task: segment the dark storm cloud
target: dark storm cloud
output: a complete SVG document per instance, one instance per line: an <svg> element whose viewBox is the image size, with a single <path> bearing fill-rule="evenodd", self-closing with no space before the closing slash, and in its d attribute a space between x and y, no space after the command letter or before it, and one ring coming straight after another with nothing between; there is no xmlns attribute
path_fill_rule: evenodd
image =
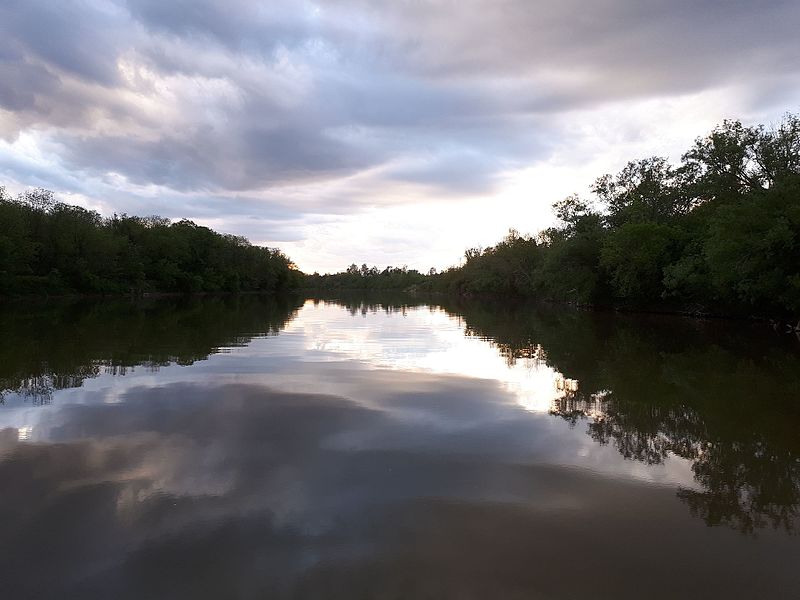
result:
<svg viewBox="0 0 800 600"><path fill-rule="evenodd" d="M374 2L350 0L320 3L298 2L95 0L56 2L11 0L0 7L0 104L9 118L0 133L11 139L22 131L38 130L60 144L59 158L65 168L98 177L117 172L136 185L155 184L178 191L192 190L215 195L340 179L382 168L388 181L418 184L458 196L491 190L500 172L529 165L547 156L560 131L553 119L572 109L588 109L612 101L689 93L726 85L767 90L752 102L780 102L781 91L797 85L800 46L796 42L800 8L797 2L643 1L604 0L599 2L558 1ZM337 208L375 202L374 197L339 194ZM300 214L310 208L301 202L294 207Z"/></svg>
<svg viewBox="0 0 800 600"><path fill-rule="evenodd" d="M124 136L82 137L62 136L59 140L65 150L64 157L69 165L79 169L86 168L90 171L124 173L131 182L142 185L152 183L179 190L243 190L269 183L276 184L350 171L366 163L342 144L316 132L290 128L260 129L256 124L251 130L242 132L234 139L229 133L203 129L179 136L150 140L137 140Z"/></svg>
<svg viewBox="0 0 800 600"><path fill-rule="evenodd" d="M39 65L32 65L20 60L20 57L0 57L0 79L3 83L0 87L0 107L13 111L18 111L35 109L37 96L52 95L58 92L60 80L45 68Z"/></svg>
<svg viewBox="0 0 800 600"><path fill-rule="evenodd" d="M257 48L269 50L280 44L294 45L303 42L314 29L311 4L281 0L262 3L245 0L180 0L169 2L157 0L127 0L125 4L133 18L152 31L166 33L181 37L193 36L208 37L232 49L247 48L251 51Z"/></svg>
<svg viewBox="0 0 800 600"><path fill-rule="evenodd" d="M781 0L761 3L714 0L708 2L651 0L633 3L625 0L538 2L511 0L490 3L481 0L456 3L393 3L389 9L381 8L382 17L398 32L409 32L412 23L416 24L414 34L420 41L408 54L407 62L420 70L440 74L485 77L492 74L513 76L555 66L576 68L582 71L601 70L598 75L628 73L628 80L640 77L640 81L622 81L623 87L636 82L644 88L657 81L672 82L688 77L693 86L699 82L695 75L713 76L716 70L725 65L721 77L727 77L732 70L742 74L750 72L754 64L764 64L772 58L775 71L785 67L798 53L792 32L796 28L800 11L795 2Z"/></svg>
<svg viewBox="0 0 800 600"><path fill-rule="evenodd" d="M0 45L13 49L33 62L39 62L57 70L105 85L113 85L119 82L116 59L129 37L127 33L130 23L124 15L107 3L75 0L66 0L54 3L46 0L8 0L0 9L0 30L3 34Z"/></svg>

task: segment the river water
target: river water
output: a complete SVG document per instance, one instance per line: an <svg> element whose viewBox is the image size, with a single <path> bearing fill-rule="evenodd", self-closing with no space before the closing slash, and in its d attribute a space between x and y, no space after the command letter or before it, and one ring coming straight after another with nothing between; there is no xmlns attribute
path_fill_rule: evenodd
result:
<svg viewBox="0 0 800 600"><path fill-rule="evenodd" d="M0 598L258 598L413 599L800 598L800 339L762 325L584 312L571 308L410 298L270 299L243 297L25 304L0 307Z"/></svg>

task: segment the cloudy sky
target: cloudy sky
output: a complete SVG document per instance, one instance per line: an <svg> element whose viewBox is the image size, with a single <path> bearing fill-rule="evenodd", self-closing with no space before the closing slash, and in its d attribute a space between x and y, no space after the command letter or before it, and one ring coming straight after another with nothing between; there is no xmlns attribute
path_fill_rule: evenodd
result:
<svg viewBox="0 0 800 600"><path fill-rule="evenodd" d="M552 223L550 204L573 192L586 193L595 176L618 169L629 159L657 154L677 158L693 139L727 117L768 124L787 111L800 112L800 4L795 0L463 0L370 2L366 0L289 1L203 0L1 0L0 5L0 183L13 193L35 185L55 190L63 200L101 211L186 217L219 230L248 236L253 241L283 248L305 271L340 270L352 262L425 268L456 264L465 247L494 244L510 227L533 233Z"/></svg>

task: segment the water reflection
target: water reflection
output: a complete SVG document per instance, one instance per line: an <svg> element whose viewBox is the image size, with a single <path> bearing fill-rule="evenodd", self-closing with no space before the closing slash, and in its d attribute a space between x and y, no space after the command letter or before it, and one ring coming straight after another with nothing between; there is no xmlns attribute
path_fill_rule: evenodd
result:
<svg viewBox="0 0 800 600"><path fill-rule="evenodd" d="M49 404L57 390L81 386L85 380L103 374L124 375L137 366L153 371L170 364L189 365L227 347L246 345L253 337L272 335L284 327L303 303L300 299L289 297L275 299L254 295L233 297L181 298L127 301L54 301L0 306L0 404L12 396L37 404Z"/></svg>
<svg viewBox="0 0 800 600"><path fill-rule="evenodd" d="M709 525L725 524L748 534L766 526L796 531L800 514L800 366L797 344L757 326L726 323L706 323L675 318L595 314L545 307L472 303L445 304L446 312L433 312L426 322L437 337L442 339L447 319L454 320L467 336L490 344L457 343L428 346L423 354L408 354L406 360L390 359L385 349L368 349L364 357L376 364L499 380L529 410L546 410L574 425L585 419L587 434L600 445L612 445L624 458L655 466L674 456L690 461L695 486L679 486L677 495ZM351 300L345 304L352 315L408 310L408 303L380 304ZM365 350L364 340L338 347L338 351ZM486 351L490 346L503 358L506 368L501 368Z"/></svg>
<svg viewBox="0 0 800 600"><path fill-rule="evenodd" d="M46 326L28 333L43 313L19 311L0 318L5 333L39 340L18 354L5 347L2 377L16 393L26 378L75 375L77 387L52 388L49 404L35 406L11 392L0 412L0 591L4 597L159 598L426 598L618 598L797 597L800 585L794 564L798 502L798 356L795 349L760 333L670 319L633 318L537 307L463 303L436 306L411 299L326 301L272 303L252 297L131 305L66 307ZM589 567L587 576L576 576L576 562Z"/></svg>
<svg viewBox="0 0 800 600"><path fill-rule="evenodd" d="M538 339L548 349L547 360L552 367L576 379L565 379L564 397L554 399L551 413L573 424L586 418L588 435L599 444L612 444L624 458L655 465L674 455L690 460L698 489L680 488L677 495L709 525L725 524L749 533L767 525L791 531L797 529L800 506L800 436L796 435L800 419L800 357L796 344L758 328L726 323L700 323L673 318L602 315L524 307L498 317L480 309L464 313L473 334L493 339L509 362L527 358L532 339ZM508 323L516 324L513 333L506 329Z"/></svg>

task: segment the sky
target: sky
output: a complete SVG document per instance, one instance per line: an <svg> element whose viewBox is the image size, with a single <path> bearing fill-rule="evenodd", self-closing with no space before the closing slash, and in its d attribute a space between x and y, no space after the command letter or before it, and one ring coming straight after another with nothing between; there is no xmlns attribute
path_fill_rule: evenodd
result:
<svg viewBox="0 0 800 600"><path fill-rule="evenodd" d="M341 271L351 263L428 269L458 264L465 248L492 245L511 228L531 234L553 224L551 204L574 192L587 196L595 177L621 169L628 160L659 154L677 161L694 140L728 117L751 123L775 123L785 112L800 112L800 3L795 0L568 0L312 1L182 0L0 0L0 183L12 194L34 186L52 189L61 200L101 212L183 218L283 250L306 272Z"/></svg>

